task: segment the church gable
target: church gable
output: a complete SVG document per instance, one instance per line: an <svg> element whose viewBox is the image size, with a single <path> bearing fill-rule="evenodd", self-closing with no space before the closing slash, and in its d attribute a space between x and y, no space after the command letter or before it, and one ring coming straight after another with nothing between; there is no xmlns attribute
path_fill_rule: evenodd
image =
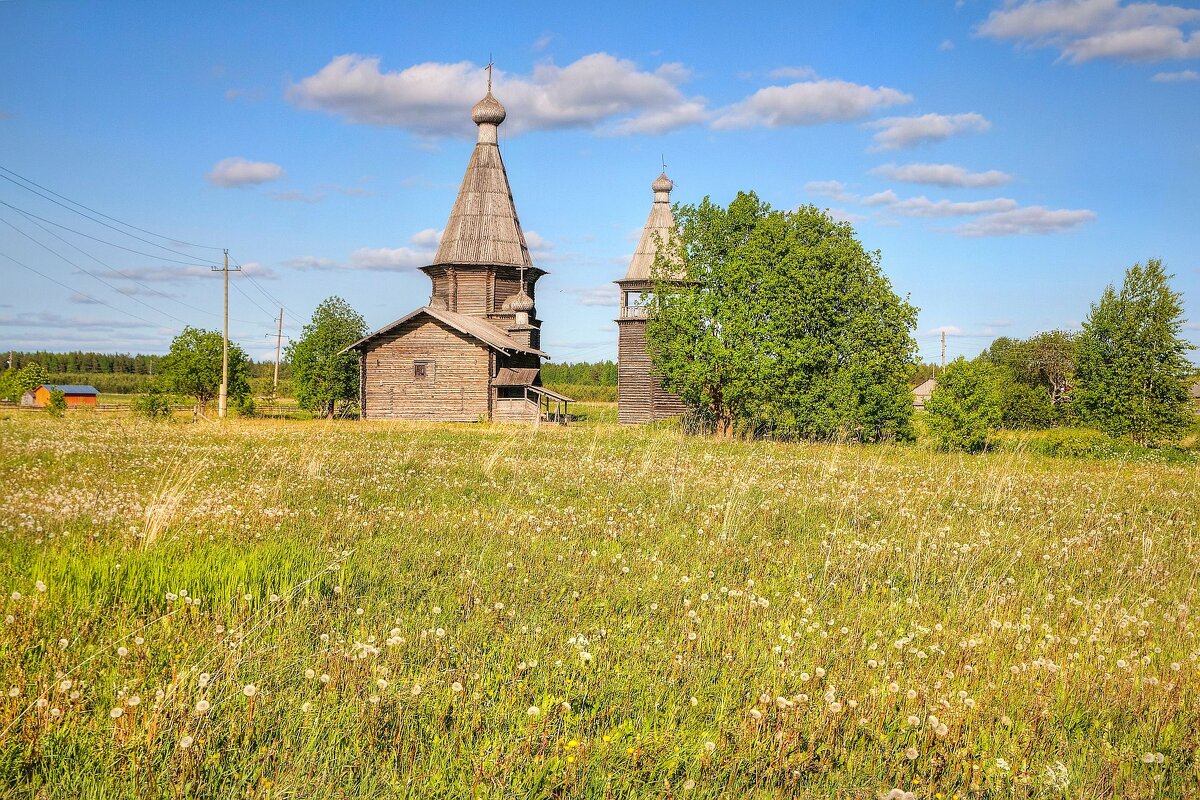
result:
<svg viewBox="0 0 1200 800"><path fill-rule="evenodd" d="M428 315L418 315L367 342L362 348L363 370L363 398L366 417L416 420L435 419L458 421L475 421L490 414L489 400L492 365L491 350L475 339Z"/></svg>

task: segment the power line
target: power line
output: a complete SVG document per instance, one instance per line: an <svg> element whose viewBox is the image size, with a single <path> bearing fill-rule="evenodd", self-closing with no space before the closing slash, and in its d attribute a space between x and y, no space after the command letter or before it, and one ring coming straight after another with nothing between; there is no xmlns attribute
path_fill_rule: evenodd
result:
<svg viewBox="0 0 1200 800"><path fill-rule="evenodd" d="M78 294L91 301L107 307L113 310L139 320L153 326L161 326L161 323L153 322L130 312L112 305L102 300L95 298L64 283L4 253L0 252L0 256L4 257L16 264L60 286Z"/></svg>
<svg viewBox="0 0 1200 800"><path fill-rule="evenodd" d="M181 261L156 254L148 253L130 248L111 242L90 235L16 207L0 199L0 204L21 213L55 226L100 243L140 255L162 261L167 261L188 266L195 266L212 267L211 263L192 261Z"/></svg>
<svg viewBox="0 0 1200 800"><path fill-rule="evenodd" d="M242 274L254 285L263 296L274 304L279 306L285 308L284 313L291 318L302 327L307 323L297 317L289 310L287 310L285 304L273 295L268 292L252 275L245 271L242 265L234 259L235 264L240 268L243 268Z"/></svg>
<svg viewBox="0 0 1200 800"><path fill-rule="evenodd" d="M99 276L82 267L17 227L7 220L0 219L6 225L18 233L85 274L102 283L111 289L152 310L186 326L187 322L167 312L157 308L132 295L128 294Z"/></svg>
<svg viewBox="0 0 1200 800"><path fill-rule="evenodd" d="M30 222L42 230L78 252L86 256L115 274L121 279L128 280L143 288L168 300L198 312L211 316L220 316L219 314L194 306L158 290L124 273L84 250L35 221L23 212L17 212L27 217ZM247 320L234 319L239 323L250 324L261 324ZM132 296L120 289L116 289L119 293Z"/></svg>
<svg viewBox="0 0 1200 800"><path fill-rule="evenodd" d="M218 247L196 244L152 232L125 222L98 211L76 201L72 200L2 166L0 166L0 171L5 172L62 200L85 209L93 213L131 229L181 245L203 249L222 250L222 248ZM68 207L51 198L41 195L28 187L14 181L6 176L0 175L2 177L18 186L36 194L67 209L82 216L86 216L74 209ZM125 231L119 231L128 235Z"/></svg>

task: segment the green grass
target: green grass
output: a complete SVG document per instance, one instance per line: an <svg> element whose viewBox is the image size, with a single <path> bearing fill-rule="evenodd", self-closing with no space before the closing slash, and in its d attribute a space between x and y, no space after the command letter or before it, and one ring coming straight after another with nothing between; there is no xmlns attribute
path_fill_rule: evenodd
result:
<svg viewBox="0 0 1200 800"><path fill-rule="evenodd" d="M1015 448L969 458L910 447L721 442L683 436L671 427L619 428L612 405L582 406L578 425L541 427L237 420L209 424L151 423L122 414L0 415L0 586L6 618L0 641L0 795L15 797L877 797L898 789L924 797L1183 797L1197 794L1200 690L1196 615L1200 514L1197 465L1052 458Z"/></svg>

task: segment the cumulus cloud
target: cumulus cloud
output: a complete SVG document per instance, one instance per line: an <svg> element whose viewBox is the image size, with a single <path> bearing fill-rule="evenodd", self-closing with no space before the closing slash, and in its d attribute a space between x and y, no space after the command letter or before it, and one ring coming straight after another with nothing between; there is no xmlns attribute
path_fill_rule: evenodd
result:
<svg viewBox="0 0 1200 800"><path fill-rule="evenodd" d="M1096 214L1090 210L1047 209L1041 206L1028 206L990 215L960 226L955 230L958 234L968 237L977 237L1055 233L1069 230L1096 218Z"/></svg>
<svg viewBox="0 0 1200 800"><path fill-rule="evenodd" d="M374 271L406 271L430 264L434 258L443 234L442 230L426 228L409 236L408 246L392 247L364 247L354 250L345 262L328 258L313 256L302 256L283 262L290 268L304 271L340 269Z"/></svg>
<svg viewBox="0 0 1200 800"><path fill-rule="evenodd" d="M565 294L573 295L578 303L583 306L606 307L617 306L619 302L619 292L612 283L586 287L570 287L562 290Z"/></svg>
<svg viewBox="0 0 1200 800"><path fill-rule="evenodd" d="M1007 198L997 198L984 200L963 202L944 200L931 200L924 196L901 199L891 190L887 190L867 197L862 201L867 205L884 207L902 216L928 218L976 215L1009 211L1018 207L1017 201Z"/></svg>
<svg viewBox="0 0 1200 800"><path fill-rule="evenodd" d="M208 267L198 266L162 266L160 267L131 267L118 269L104 274L111 279L134 281L142 283L153 282L170 283L181 282L201 277L210 277L221 274ZM256 278L269 279L277 277L277 273L271 268L252 262L242 265L242 273Z"/></svg>
<svg viewBox="0 0 1200 800"><path fill-rule="evenodd" d="M285 172L280 165L268 162L257 162L238 157L230 157L217 162L206 177L209 182L222 187L231 188L255 185L273 181L285 177Z"/></svg>
<svg viewBox="0 0 1200 800"><path fill-rule="evenodd" d="M817 74L814 68L807 66L785 66L771 70L768 74L769 77L775 79L782 79L803 80L815 78Z"/></svg>
<svg viewBox="0 0 1200 800"><path fill-rule="evenodd" d="M687 69L678 64L665 64L653 71L641 70L634 62L598 51L561 68L550 61L537 65L529 76L511 75L495 70L496 94L508 110L506 129L511 135L530 130L589 128L615 134L659 133L703 120L705 99L685 96L679 86L690 77ZM347 53L336 57L318 72L290 86L285 96L296 106L336 114L356 123L402 127L427 138L467 134L474 130L467 111L480 98L485 84L481 66L470 62L445 63L427 62L396 71L381 71L380 58Z"/></svg>
<svg viewBox="0 0 1200 800"><path fill-rule="evenodd" d="M848 191L846 184L840 181L831 180L811 181L804 184L804 190L810 194L828 198L840 202L858 202L858 195Z"/></svg>
<svg viewBox="0 0 1200 800"><path fill-rule="evenodd" d="M868 128L877 129L871 151L886 151L908 148L919 144L944 140L953 136L965 133L987 131L992 124L980 114L971 112L959 114L947 115L931 113L917 116L884 118L867 124Z"/></svg>
<svg viewBox="0 0 1200 800"><path fill-rule="evenodd" d="M888 87L874 87L838 80L815 80L762 88L747 98L720 111L712 125L716 129L734 129L761 126L770 128L854 120L868 116L879 108L910 103L913 96Z"/></svg>
<svg viewBox="0 0 1200 800"><path fill-rule="evenodd" d="M552 250L554 246L552 242L548 240L535 231L529 230L524 232L526 243L528 247L533 254L541 254L544 258Z"/></svg>
<svg viewBox="0 0 1200 800"><path fill-rule="evenodd" d="M1006 173L996 170L990 170L983 172L972 172L961 166L950 164L914 163L900 165L889 163L872 169L870 173L897 181L946 187L969 188L991 187L1008 183L1013 178Z"/></svg>
<svg viewBox="0 0 1200 800"><path fill-rule="evenodd" d="M1200 73L1195 70L1184 70L1173 72L1161 72L1156 74L1151 78L1155 82L1183 82L1200 80Z"/></svg>
<svg viewBox="0 0 1200 800"><path fill-rule="evenodd" d="M121 330L133 327L155 327L156 324L142 322L132 318L112 319L61 315L53 312L36 312L18 315L0 315L0 327L58 328L67 331L74 329Z"/></svg>
<svg viewBox="0 0 1200 800"><path fill-rule="evenodd" d="M856 223L866 218L862 215L845 209L837 208L828 208L826 211L830 218L837 222Z"/></svg>
<svg viewBox="0 0 1200 800"><path fill-rule="evenodd" d="M405 247L391 248L359 248L352 253L347 268L358 270L405 271L430 264L430 251Z"/></svg>
<svg viewBox="0 0 1200 800"><path fill-rule="evenodd" d="M427 248L436 248L441 242L444 231L444 229L440 230L429 228L417 232L410 237L410 243L416 245Z"/></svg>
<svg viewBox="0 0 1200 800"><path fill-rule="evenodd" d="M1128 61L1155 61L1200 58L1200 32L1187 30L1200 22L1200 9L1155 3L1136 3L1122 4L1121 0L1023 0L992 12L977 30L981 35L996 39L1013 41L1020 46L1036 48L1050 47L1059 50L1061 57L1076 63L1104 58Z"/></svg>

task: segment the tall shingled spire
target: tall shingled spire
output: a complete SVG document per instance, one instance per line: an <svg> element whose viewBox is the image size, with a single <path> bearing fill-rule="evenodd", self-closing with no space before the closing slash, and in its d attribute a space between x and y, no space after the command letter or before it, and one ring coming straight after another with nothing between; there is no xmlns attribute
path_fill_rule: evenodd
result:
<svg viewBox="0 0 1200 800"><path fill-rule="evenodd" d="M503 106L491 93L491 77L489 64L489 86L486 95L472 109L472 119L478 127L478 138L434 261L434 265L486 265L532 267L530 255L517 215L505 169L498 145L498 127L505 120L506 112Z"/></svg>
<svg viewBox="0 0 1200 800"><path fill-rule="evenodd" d="M664 170L651 185L654 196L653 204L636 249L623 281L646 281L651 280L657 249L657 241L667 242L676 232L676 225L670 203L670 193L674 185Z"/></svg>

